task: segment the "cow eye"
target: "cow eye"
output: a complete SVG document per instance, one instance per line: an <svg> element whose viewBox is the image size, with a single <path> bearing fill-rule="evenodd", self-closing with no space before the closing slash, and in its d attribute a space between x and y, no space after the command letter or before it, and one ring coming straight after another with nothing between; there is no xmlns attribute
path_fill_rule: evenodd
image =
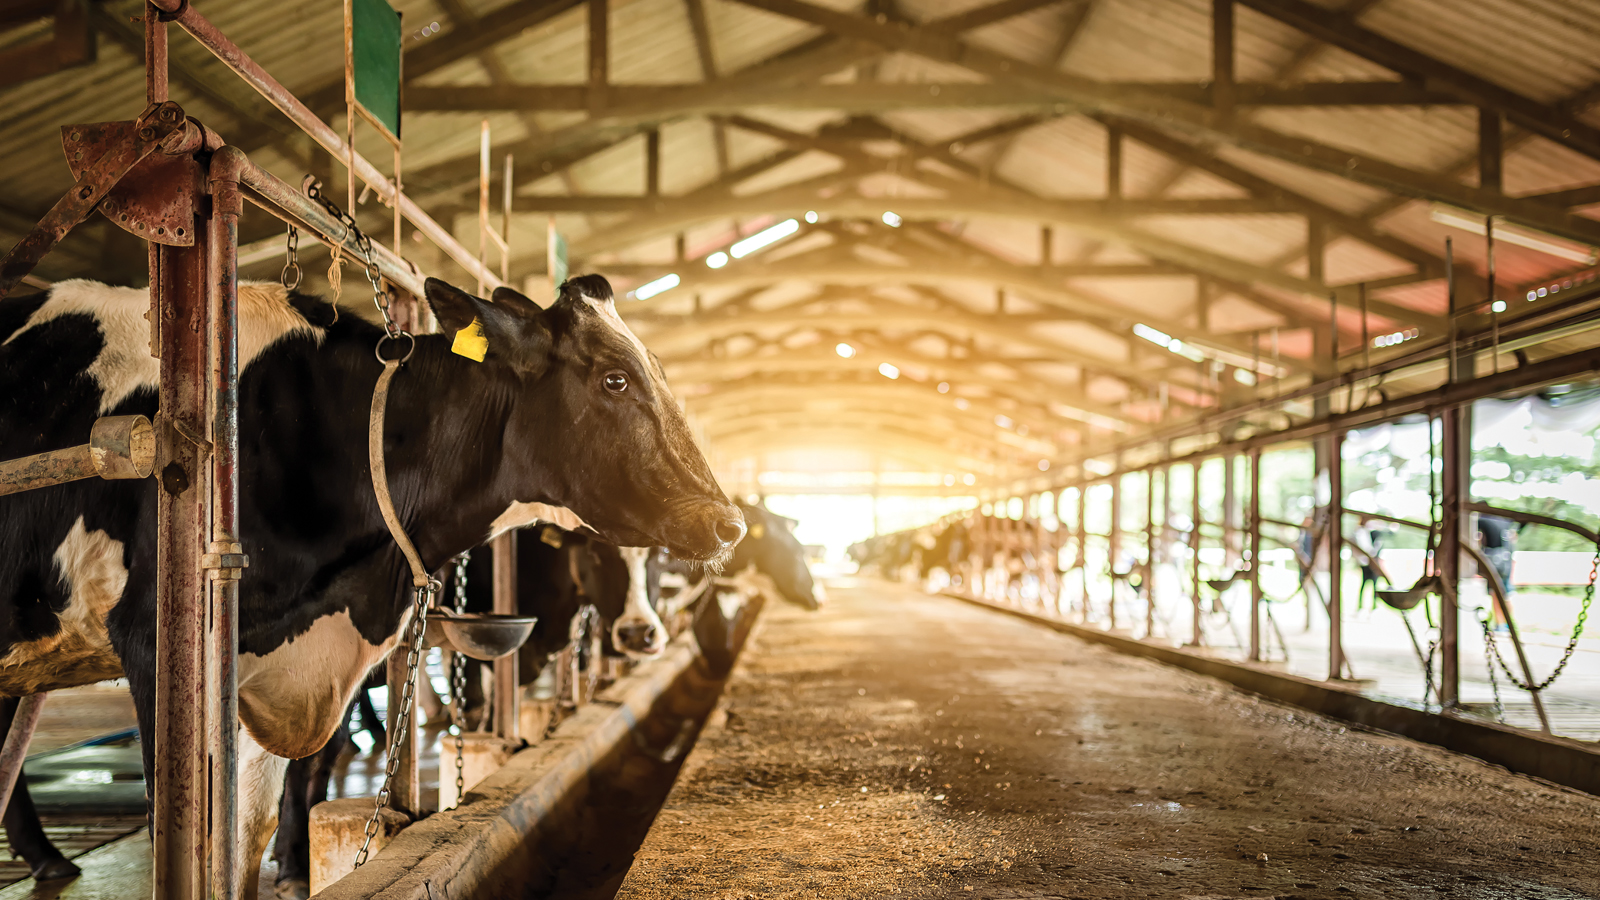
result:
<svg viewBox="0 0 1600 900"><path fill-rule="evenodd" d="M618 394L625 392L628 386L628 378L624 373L618 372L610 372L604 378L604 385L607 390L613 393Z"/></svg>

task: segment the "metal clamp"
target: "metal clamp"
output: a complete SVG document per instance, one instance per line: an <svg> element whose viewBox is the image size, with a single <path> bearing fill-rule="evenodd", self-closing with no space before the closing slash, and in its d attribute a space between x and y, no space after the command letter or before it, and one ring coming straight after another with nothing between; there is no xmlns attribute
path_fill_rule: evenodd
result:
<svg viewBox="0 0 1600 900"><path fill-rule="evenodd" d="M209 544L209 552L201 556L201 569L208 571L210 579L214 581L237 581L241 579L243 570L249 566L249 558L242 551L242 545L236 542L214 541Z"/></svg>

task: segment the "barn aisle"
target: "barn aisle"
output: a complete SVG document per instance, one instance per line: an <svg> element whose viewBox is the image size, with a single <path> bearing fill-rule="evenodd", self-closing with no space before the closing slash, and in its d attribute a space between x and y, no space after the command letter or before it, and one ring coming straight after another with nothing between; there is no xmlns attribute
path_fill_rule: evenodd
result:
<svg viewBox="0 0 1600 900"><path fill-rule="evenodd" d="M1451 897L1588 898L1600 894L1600 800L1494 769L1473 759L1391 736L1348 730L1336 721L1255 699L1196 675L1128 657L995 613L875 580L834 584L829 608L812 615L782 604L770 605L718 712L709 724L617 896L623 900L821 897L1115 898L1176 897Z"/></svg>

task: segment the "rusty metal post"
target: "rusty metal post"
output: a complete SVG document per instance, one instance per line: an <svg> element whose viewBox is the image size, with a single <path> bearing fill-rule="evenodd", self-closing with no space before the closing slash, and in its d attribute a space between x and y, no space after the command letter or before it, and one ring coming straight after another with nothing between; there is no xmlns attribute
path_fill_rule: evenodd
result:
<svg viewBox="0 0 1600 900"><path fill-rule="evenodd" d="M196 698L208 682L206 664L207 592L201 565L210 528L206 460L212 448L204 436L209 430L208 363L210 338L207 282L209 231L203 214L193 219L194 244L190 247L160 246L151 282L160 330L160 375L158 440L156 697L155 764L153 792L154 894L160 898L200 898L210 891L206 876L207 830L206 704ZM195 185L173 184L172 190L195 190Z"/></svg>
<svg viewBox="0 0 1600 900"><path fill-rule="evenodd" d="M19 698L0 752L0 809L6 809L18 778L22 772L29 745L48 693L43 692Z"/></svg>
<svg viewBox="0 0 1600 900"><path fill-rule="evenodd" d="M1325 445L1328 456L1329 492L1327 542L1330 583L1327 598L1329 622L1329 679L1339 679L1343 676L1346 661L1342 645L1342 612L1343 482L1342 450L1345 436L1342 432L1329 433Z"/></svg>
<svg viewBox="0 0 1600 900"><path fill-rule="evenodd" d="M503 739L514 742L520 740L519 729L519 654L513 653L494 661L494 711L495 731ZM494 557L493 572L493 612L500 614L516 615L518 611L517 592L517 533L513 529L495 538L492 543Z"/></svg>
<svg viewBox="0 0 1600 900"><path fill-rule="evenodd" d="M1258 662L1263 658L1261 620L1263 594L1261 589L1260 568L1261 537L1260 532L1261 502L1261 449L1257 447L1249 451L1250 480L1249 510L1247 520L1250 559L1249 572L1251 599L1249 622L1249 660ZM1231 473L1236 457L1224 457Z"/></svg>
<svg viewBox="0 0 1600 900"><path fill-rule="evenodd" d="M1442 471L1441 476L1441 532L1435 563L1442 582L1440 633L1440 676L1437 690L1440 704L1445 708L1455 707L1460 700L1459 639L1459 597L1462 545L1470 539L1470 512L1463 496L1470 465L1470 410L1466 408L1446 409L1441 416Z"/></svg>
<svg viewBox="0 0 1600 900"><path fill-rule="evenodd" d="M243 204L239 178L245 154L231 146L218 149L211 162L210 185L212 196L208 276L211 323L211 473L212 501L211 542L204 561L209 577L209 625L206 643L208 739L211 764L210 797L210 877L212 898L235 898L255 887L241 885L242 874L255 871L254 861L240 859L237 818L238 732L237 669L237 624L239 583L245 561L240 541L238 499L238 289L237 269L238 223Z"/></svg>
<svg viewBox="0 0 1600 900"><path fill-rule="evenodd" d="M391 788L390 807L415 820L421 813L421 789L417 750L417 715L408 715L401 736L396 745L398 763ZM407 643L402 639L390 654L385 667L389 698L386 719L388 734L395 735L401 697L409 674L407 666Z"/></svg>
<svg viewBox="0 0 1600 900"><path fill-rule="evenodd" d="M1202 646L1203 640L1200 552L1202 543L1201 527L1202 523L1201 494L1201 460L1197 459L1192 465L1191 499L1192 507L1191 532L1189 536L1191 555L1191 580L1193 615L1191 640L1190 645L1196 647Z"/></svg>

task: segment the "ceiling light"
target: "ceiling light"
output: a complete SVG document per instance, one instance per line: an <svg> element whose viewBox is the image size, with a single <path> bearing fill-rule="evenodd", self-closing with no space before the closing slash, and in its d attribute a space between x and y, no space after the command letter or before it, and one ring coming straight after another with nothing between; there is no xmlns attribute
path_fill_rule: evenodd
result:
<svg viewBox="0 0 1600 900"><path fill-rule="evenodd" d="M1013 424L1013 420L1006 416L997 414L994 418L994 424L998 427L1007 429L1011 428Z"/></svg>
<svg viewBox="0 0 1600 900"><path fill-rule="evenodd" d="M943 479L944 484L947 486L953 486L956 480L954 475L946 474Z"/></svg>
<svg viewBox="0 0 1600 900"><path fill-rule="evenodd" d="M885 211L882 216L882 221L891 227L899 227L902 223L901 217L897 214L891 211Z"/></svg>
<svg viewBox="0 0 1600 900"><path fill-rule="evenodd" d="M890 363L884 362L878 367L878 371L884 376L892 380L898 379L900 372L898 368Z"/></svg>
<svg viewBox="0 0 1600 900"><path fill-rule="evenodd" d="M838 356L847 359L852 358L855 354L855 349L848 343L841 342L836 345L835 350Z"/></svg>
<svg viewBox="0 0 1600 900"><path fill-rule="evenodd" d="M1586 265L1594 265L1600 258L1595 247L1576 243L1546 232L1519 225L1496 221L1494 229L1495 239ZM1430 210L1430 218L1435 222L1480 235L1486 234L1485 218L1472 212L1444 204L1433 203Z"/></svg>
<svg viewBox="0 0 1600 900"><path fill-rule="evenodd" d="M666 291L679 286L680 278L675 272L669 274L640 286L633 292L636 299L641 300L647 300Z"/></svg>
<svg viewBox="0 0 1600 900"><path fill-rule="evenodd" d="M950 388L948 382L940 382L937 386L937 391L942 394L948 392Z"/></svg>
<svg viewBox="0 0 1600 900"><path fill-rule="evenodd" d="M807 211L805 214L805 221L809 224L816 224L819 218L817 211Z"/></svg>
<svg viewBox="0 0 1600 900"><path fill-rule="evenodd" d="M733 244L730 249L732 257L738 259L760 250L798 231L799 227L798 221L791 218L772 226Z"/></svg>
<svg viewBox="0 0 1600 900"><path fill-rule="evenodd" d="M1171 336L1144 324L1140 323L1134 325L1132 329L1135 335L1164 348L1169 348L1174 340Z"/></svg>
<svg viewBox="0 0 1600 900"><path fill-rule="evenodd" d="M727 265L729 261L729 257L727 253L721 251L717 251L706 257L706 263L708 267L715 269L719 269Z"/></svg>
<svg viewBox="0 0 1600 900"><path fill-rule="evenodd" d="M1038 467L1041 472L1048 471L1050 464L1047 459L1040 459L1038 463Z"/></svg>
<svg viewBox="0 0 1600 900"><path fill-rule="evenodd" d="M1492 303L1491 308L1494 313L1500 313L1505 312L1507 306L1504 300L1496 300Z"/></svg>
<svg viewBox="0 0 1600 900"><path fill-rule="evenodd" d="M964 485L971 486L975 484L975 477L972 473L963 474L962 481Z"/></svg>
<svg viewBox="0 0 1600 900"><path fill-rule="evenodd" d="M961 410L965 410L969 408L970 404L967 398L957 397L954 402L957 409Z"/></svg>
<svg viewBox="0 0 1600 900"><path fill-rule="evenodd" d="M1237 367L1234 371L1234 380L1241 384L1248 385L1252 385L1256 384L1256 376L1248 370Z"/></svg>

